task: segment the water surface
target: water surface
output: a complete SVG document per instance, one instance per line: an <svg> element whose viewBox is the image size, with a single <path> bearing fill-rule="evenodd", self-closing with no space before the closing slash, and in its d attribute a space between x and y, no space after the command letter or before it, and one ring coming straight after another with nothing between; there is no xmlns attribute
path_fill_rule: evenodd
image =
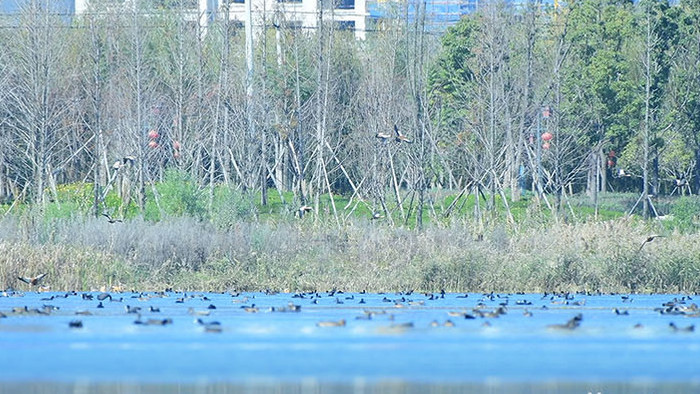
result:
<svg viewBox="0 0 700 394"><path fill-rule="evenodd" d="M556 296L537 294L398 294L320 293L316 294L212 293L111 293L99 309L98 293L69 293L6 292L0 298L0 311L8 317L0 318L0 353L5 361L0 369L0 391L76 392L81 386L89 391L134 392L137 386L148 392L190 391L233 392L251 390L298 392L367 392L482 391L661 392L700 391L700 336L697 331L685 331L697 323L698 310L692 297L680 295L584 295ZM579 314L582 318L578 327L561 327ZM167 324L135 324L149 319L167 320ZM79 321L83 327L71 328L68 323Z"/></svg>

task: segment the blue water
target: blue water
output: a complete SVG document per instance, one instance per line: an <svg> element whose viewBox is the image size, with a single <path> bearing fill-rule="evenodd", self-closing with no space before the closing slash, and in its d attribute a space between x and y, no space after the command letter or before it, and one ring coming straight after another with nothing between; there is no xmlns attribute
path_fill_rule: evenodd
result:
<svg viewBox="0 0 700 394"><path fill-rule="evenodd" d="M150 293L140 299L133 293L111 294L122 302L103 301L104 308L97 309L98 300L83 300L78 294L63 298L64 293L9 293L0 296L0 311L8 316L0 319L0 353L3 359L0 383L34 381L67 383L77 382L191 383L302 382L310 380L332 383L394 381L422 384L450 383L635 382L680 382L700 388L700 331L676 332L668 324L686 327L700 322L688 309L685 314L669 315L653 310L669 300L678 299L677 308L690 308L695 301L679 295L633 295L626 301L619 295L596 296L578 295L569 300L537 294L511 295L447 294L432 300L422 294L321 294L317 297L296 298L291 294L243 293L239 295L203 293ZM447 315L451 311L493 311L503 303L507 312L496 318L479 317L470 320ZM126 305L142 307L140 320L171 318L173 323L165 326L136 325L139 315L126 313ZM14 307L41 308L44 304L58 307L49 314L12 313ZM575 330L559 330L547 326L566 322L579 313L584 317ZM207 332L195 319L220 322L222 332ZM290 303L302 306L299 312L273 312L270 307L286 307ZM318 327L318 323L346 319L345 327ZM366 310L383 313L373 315L371 320L357 319ZM206 311L211 304L210 316L194 316L187 310ZM240 307L254 304L260 311L251 314ZM81 320L83 328L69 328L69 321ZM613 308L627 311L628 315L616 315ZM75 315L79 311L90 311L90 316ZM159 308L161 312L148 312L149 306ZM517 305L516 301L528 301L532 305ZM455 327L443 326L450 319ZM411 322L413 327L396 327Z"/></svg>

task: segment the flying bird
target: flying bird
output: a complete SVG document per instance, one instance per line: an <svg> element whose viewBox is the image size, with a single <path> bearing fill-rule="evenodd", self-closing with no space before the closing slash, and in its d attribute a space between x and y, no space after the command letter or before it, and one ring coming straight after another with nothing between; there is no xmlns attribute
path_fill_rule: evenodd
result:
<svg viewBox="0 0 700 394"><path fill-rule="evenodd" d="M311 212L313 208L312 207L307 205L304 205L299 208L298 213L299 217L302 218L306 212Z"/></svg>
<svg viewBox="0 0 700 394"><path fill-rule="evenodd" d="M384 143L391 138L391 134L387 133L382 133L380 132L375 135L376 138L380 140Z"/></svg>
<svg viewBox="0 0 700 394"><path fill-rule="evenodd" d="M662 237L665 237L662 235L652 235L648 237L647 237L640 246L639 249L640 252L644 246L648 243L654 241L654 239Z"/></svg>
<svg viewBox="0 0 700 394"><path fill-rule="evenodd" d="M136 156L126 156L121 159L116 161L113 165L113 169L118 170L125 166L133 166L136 160Z"/></svg>
<svg viewBox="0 0 700 394"><path fill-rule="evenodd" d="M34 286L38 285L43 278L48 274L46 272L35 277L22 277L18 276L18 279L23 282L31 285Z"/></svg>
<svg viewBox="0 0 700 394"><path fill-rule="evenodd" d="M113 224L118 222L122 222L122 220L120 219L116 219L112 218L109 214L105 213L102 213L102 216L105 216L110 224Z"/></svg>
<svg viewBox="0 0 700 394"><path fill-rule="evenodd" d="M394 125L394 130L396 135L395 140L400 143L401 142L412 143L413 141L406 136L401 133L398 128L397 125Z"/></svg>

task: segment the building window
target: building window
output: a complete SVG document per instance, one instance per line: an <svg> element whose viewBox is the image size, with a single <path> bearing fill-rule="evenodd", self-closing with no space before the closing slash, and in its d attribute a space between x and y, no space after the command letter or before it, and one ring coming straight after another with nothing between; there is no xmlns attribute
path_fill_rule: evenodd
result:
<svg viewBox="0 0 700 394"><path fill-rule="evenodd" d="M230 20L228 24L228 32L229 36L234 37L238 35L243 33L245 27L244 22L237 20Z"/></svg>
<svg viewBox="0 0 700 394"><path fill-rule="evenodd" d="M293 20L295 21L286 21L283 26L288 29L297 30L303 29L302 28L303 26L301 21L297 20Z"/></svg>
<svg viewBox="0 0 700 394"><path fill-rule="evenodd" d="M336 21L335 24L335 29L338 30L354 30L355 28L355 22L353 21Z"/></svg>
<svg viewBox="0 0 700 394"><path fill-rule="evenodd" d="M177 9L181 6L184 8L194 9L198 9L198 4L197 0L156 0L152 3L156 8L167 9Z"/></svg>
<svg viewBox="0 0 700 394"><path fill-rule="evenodd" d="M337 0L337 9L354 9L355 5L355 0Z"/></svg>

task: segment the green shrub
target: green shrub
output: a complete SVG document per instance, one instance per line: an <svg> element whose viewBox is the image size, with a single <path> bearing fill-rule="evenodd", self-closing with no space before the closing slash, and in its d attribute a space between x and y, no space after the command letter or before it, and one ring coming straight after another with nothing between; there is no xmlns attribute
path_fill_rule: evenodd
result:
<svg viewBox="0 0 700 394"><path fill-rule="evenodd" d="M237 223L243 220L250 220L257 217L258 211L254 200L254 196L244 194L238 190L228 187L223 186L216 188L212 210L212 221L218 227L223 229L232 227Z"/></svg>
<svg viewBox="0 0 700 394"><path fill-rule="evenodd" d="M687 232L692 231L697 229L700 222L700 197L696 196L683 196L674 203L671 208L671 214L673 217L673 223L679 231Z"/></svg>
<svg viewBox="0 0 700 394"><path fill-rule="evenodd" d="M172 216L188 216L196 218L200 220L205 219L207 214L206 203L207 199L204 192L198 186L188 173L177 169L170 169L166 171L164 181L157 186L157 191L159 195L159 203L161 211L166 214Z"/></svg>

